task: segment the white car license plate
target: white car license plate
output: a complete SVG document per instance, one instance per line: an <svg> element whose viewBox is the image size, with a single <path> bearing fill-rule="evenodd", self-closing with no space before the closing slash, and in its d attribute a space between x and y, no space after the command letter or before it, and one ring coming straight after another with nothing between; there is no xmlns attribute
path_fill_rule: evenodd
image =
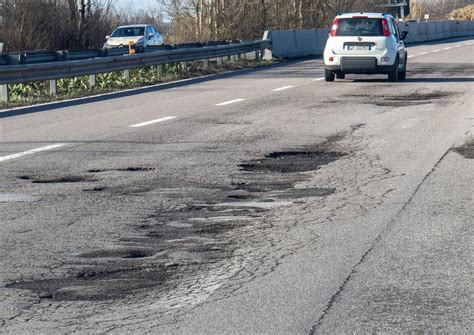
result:
<svg viewBox="0 0 474 335"><path fill-rule="evenodd" d="M371 50L371 46L369 45L346 45L347 50L362 51L369 51Z"/></svg>

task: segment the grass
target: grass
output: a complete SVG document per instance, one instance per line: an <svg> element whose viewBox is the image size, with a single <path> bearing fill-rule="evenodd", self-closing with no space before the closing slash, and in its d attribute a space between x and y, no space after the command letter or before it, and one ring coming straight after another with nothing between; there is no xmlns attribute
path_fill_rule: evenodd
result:
<svg viewBox="0 0 474 335"><path fill-rule="evenodd" d="M211 63L206 71L203 67L203 62L194 61L186 63L184 67L180 64L168 64L164 67L162 75L158 75L156 67L149 67L130 70L130 80L126 79L123 71L117 71L97 75L96 81L96 85L91 86L89 76L57 79L57 91L55 96L49 94L49 82L37 82L8 85L9 95L9 102L4 102L0 103L0 109L5 109L17 107L89 96L100 94L120 91L126 89L137 88L184 79L193 78L236 70L246 68L253 68L271 65L273 61L255 60L240 60L232 62L224 62L222 66Z"/></svg>

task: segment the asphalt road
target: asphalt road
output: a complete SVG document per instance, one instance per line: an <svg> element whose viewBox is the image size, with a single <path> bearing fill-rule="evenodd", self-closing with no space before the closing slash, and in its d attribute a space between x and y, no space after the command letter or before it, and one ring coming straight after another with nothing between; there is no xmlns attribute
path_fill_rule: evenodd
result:
<svg viewBox="0 0 474 335"><path fill-rule="evenodd" d="M453 40L409 47L408 80L392 84L382 76L352 76L325 84L321 59L288 63L171 88L37 112L19 111L16 116L0 112L0 333L126 333L334 333L472 333L472 297L473 147L474 40Z"/></svg>

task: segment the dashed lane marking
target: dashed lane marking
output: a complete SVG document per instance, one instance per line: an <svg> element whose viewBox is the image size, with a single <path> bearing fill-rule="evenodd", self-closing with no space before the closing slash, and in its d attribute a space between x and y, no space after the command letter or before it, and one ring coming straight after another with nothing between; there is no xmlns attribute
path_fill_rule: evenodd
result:
<svg viewBox="0 0 474 335"><path fill-rule="evenodd" d="M277 92L287 90L292 88L295 86L286 86L278 88L272 90L273 92Z"/></svg>
<svg viewBox="0 0 474 335"><path fill-rule="evenodd" d="M325 79L325 77L321 77L321 78L312 79L315 81L321 81Z"/></svg>
<svg viewBox="0 0 474 335"><path fill-rule="evenodd" d="M453 47L446 47L444 48L442 49L444 50L449 50Z"/></svg>
<svg viewBox="0 0 474 335"><path fill-rule="evenodd" d="M428 54L428 52L423 52L419 55L424 55Z"/></svg>
<svg viewBox="0 0 474 335"><path fill-rule="evenodd" d="M439 52L442 50L437 49L432 51L434 53Z"/></svg>
<svg viewBox="0 0 474 335"><path fill-rule="evenodd" d="M410 55L406 58L410 58L415 57L415 55Z"/></svg>
<svg viewBox="0 0 474 335"><path fill-rule="evenodd" d="M25 156L34 154L59 148L60 147L67 145L63 143L57 143L59 144L55 144L30 150L6 156L0 157L0 162L2 162L14 159L20 158Z"/></svg>
<svg viewBox="0 0 474 335"><path fill-rule="evenodd" d="M129 126L129 127L134 128L145 126L157 123L163 122L174 119L177 117L175 116L168 116L166 117L165 117L158 119L145 122Z"/></svg>
<svg viewBox="0 0 474 335"><path fill-rule="evenodd" d="M216 106L224 106L240 102L244 101L246 99L244 99L238 98L240 99L236 99L220 103L216 104Z"/></svg>

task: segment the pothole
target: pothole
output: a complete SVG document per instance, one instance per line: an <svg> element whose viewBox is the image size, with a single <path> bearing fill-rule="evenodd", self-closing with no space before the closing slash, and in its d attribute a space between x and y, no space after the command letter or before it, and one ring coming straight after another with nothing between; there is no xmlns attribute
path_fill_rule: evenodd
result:
<svg viewBox="0 0 474 335"><path fill-rule="evenodd" d="M85 189L82 191L86 192L100 192L105 190L107 188L105 187L93 187L95 188Z"/></svg>
<svg viewBox="0 0 474 335"><path fill-rule="evenodd" d="M226 196L228 197L226 198L239 200L254 199L258 197L254 194L248 193L241 193L235 192L237 193L233 193Z"/></svg>
<svg viewBox="0 0 474 335"><path fill-rule="evenodd" d="M281 194L277 194L276 197L281 198L296 198L319 197L324 197L332 194L335 193L336 189L334 188L302 188L300 189L294 189L286 191L285 192Z"/></svg>
<svg viewBox="0 0 474 335"><path fill-rule="evenodd" d="M153 264L153 266L147 266L128 268L122 266L118 264L112 264L102 268L90 269L82 272L72 277L59 278L31 281L17 282L5 285L7 288L18 289L26 289L37 293L42 299L50 299L60 301L83 301L114 300L123 297L140 289L156 287L164 284L169 275L169 273L164 265Z"/></svg>
<svg viewBox="0 0 474 335"><path fill-rule="evenodd" d="M37 184L42 184L65 183L73 183L92 182L96 182L97 180L93 178L86 176L57 176L53 177L37 176L19 176L18 179L27 180Z"/></svg>
<svg viewBox="0 0 474 335"><path fill-rule="evenodd" d="M276 152L266 155L264 159L252 161L240 165L240 168L245 171L273 172L284 173L294 173L312 171L316 170L323 166L333 162L347 155L346 153L340 152L321 150L317 150L313 151L292 151Z"/></svg>
<svg viewBox="0 0 474 335"><path fill-rule="evenodd" d="M276 208L284 206L288 206L293 204L293 202L283 201L250 201L246 202L240 201L242 202L235 202L221 203L214 205L217 207L245 207L265 209L269 209Z"/></svg>
<svg viewBox="0 0 474 335"><path fill-rule="evenodd" d="M457 147L453 149L454 151L460 154L466 158L470 159L474 159L474 139L471 139L461 146Z"/></svg>
<svg viewBox="0 0 474 335"><path fill-rule="evenodd" d="M83 253L78 257L87 258L111 258L115 257L122 258L143 258L153 256L157 251L146 249L106 249L104 250L99 250Z"/></svg>
<svg viewBox="0 0 474 335"><path fill-rule="evenodd" d="M93 173L99 173L112 171L129 172L141 172L152 171L156 170L156 168L148 167L129 167L125 168L107 169L91 169L86 172Z"/></svg>
<svg viewBox="0 0 474 335"><path fill-rule="evenodd" d="M369 93L367 94L352 94L348 95L343 99L347 102L352 101L355 99L359 99L360 103L367 104L371 104L379 106L387 106L400 107L420 105L433 103L434 101L439 100L456 94L452 92L448 92L434 91L436 92L420 93L416 92L412 93L395 95L374 95ZM339 98L335 101L341 101Z"/></svg>

